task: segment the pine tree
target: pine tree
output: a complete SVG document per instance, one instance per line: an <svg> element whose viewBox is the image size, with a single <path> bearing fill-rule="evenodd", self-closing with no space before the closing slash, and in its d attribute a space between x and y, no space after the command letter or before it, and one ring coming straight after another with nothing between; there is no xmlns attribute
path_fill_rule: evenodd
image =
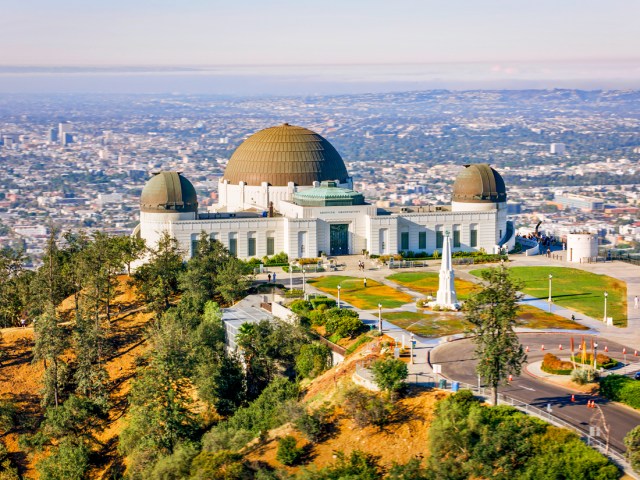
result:
<svg viewBox="0 0 640 480"><path fill-rule="evenodd" d="M171 307L170 300L179 291L178 278L184 267L181 252L177 242L168 232L164 232L161 237L156 248L150 250L150 259L134 273L135 284L140 295L153 311L160 313Z"/></svg>
<svg viewBox="0 0 640 480"><path fill-rule="evenodd" d="M481 291L471 296L465 303L466 319L474 325L473 331L475 335L473 340L476 345L476 354L478 358L477 372L492 388L493 403L497 405L498 386L510 376L520 374L522 365L526 360L526 356L514 330L517 316L520 284L511 278L508 269L502 264L500 267L483 270L481 275L486 284Z"/></svg>
<svg viewBox="0 0 640 480"><path fill-rule="evenodd" d="M42 404L58 406L61 402L61 396L65 381L66 366L61 357L67 345L65 334L60 326L56 307L63 298L63 292L61 274L61 258L56 240L56 228L51 228L50 234L44 258L44 264L38 273L37 291L35 297L40 299L43 306L43 313L36 319L35 332L34 362L42 361L45 369L45 377Z"/></svg>

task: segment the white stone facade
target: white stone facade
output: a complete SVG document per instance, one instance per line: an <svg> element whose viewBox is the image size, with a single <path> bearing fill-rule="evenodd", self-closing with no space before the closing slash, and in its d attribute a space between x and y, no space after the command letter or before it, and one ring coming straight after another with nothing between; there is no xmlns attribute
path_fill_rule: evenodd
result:
<svg viewBox="0 0 640 480"><path fill-rule="evenodd" d="M240 258L262 257L285 251L291 258L309 258L319 256L320 252L332 255L331 225L345 225L347 242L340 254L359 254L364 250L376 255L394 254L400 251L425 252L442 251L444 232L449 231L452 239L452 252L482 250L492 253L506 230L506 216L501 215L506 209L498 210L415 212L392 212L369 205L322 207L304 207L282 200L278 216L264 217L256 213L243 212L195 215L171 213L141 213L140 236L146 240L148 245L155 245L163 231L167 231L177 239L186 259L193 255L194 243L202 231L223 244Z"/></svg>

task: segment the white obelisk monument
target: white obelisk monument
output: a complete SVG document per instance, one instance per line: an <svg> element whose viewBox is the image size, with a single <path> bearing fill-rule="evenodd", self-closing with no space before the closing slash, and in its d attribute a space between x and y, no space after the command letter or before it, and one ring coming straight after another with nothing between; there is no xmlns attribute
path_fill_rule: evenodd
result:
<svg viewBox="0 0 640 480"><path fill-rule="evenodd" d="M452 266L452 258L451 239L447 230L444 237L442 256L442 262L439 277L439 288L438 290L435 304L442 308L451 309L458 309L459 307L454 285L454 272Z"/></svg>

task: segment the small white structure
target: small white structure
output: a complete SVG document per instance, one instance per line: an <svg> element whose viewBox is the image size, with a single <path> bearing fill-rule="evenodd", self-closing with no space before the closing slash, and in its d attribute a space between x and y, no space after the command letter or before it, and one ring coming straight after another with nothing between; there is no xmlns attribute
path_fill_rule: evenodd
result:
<svg viewBox="0 0 640 480"><path fill-rule="evenodd" d="M455 276L452 266L452 258L451 239L448 230L445 234L443 245L442 262L439 277L439 287L436 299L433 306L437 306L449 310L457 310L460 306L457 300L454 283Z"/></svg>
<svg viewBox="0 0 640 480"><path fill-rule="evenodd" d="M574 263L588 263L596 260L598 252L598 241L597 236L589 233L571 233L567 235L567 261Z"/></svg>
<svg viewBox="0 0 640 480"><path fill-rule="evenodd" d="M563 143L551 143L550 146L550 154L557 155L564 155L566 152L566 145Z"/></svg>

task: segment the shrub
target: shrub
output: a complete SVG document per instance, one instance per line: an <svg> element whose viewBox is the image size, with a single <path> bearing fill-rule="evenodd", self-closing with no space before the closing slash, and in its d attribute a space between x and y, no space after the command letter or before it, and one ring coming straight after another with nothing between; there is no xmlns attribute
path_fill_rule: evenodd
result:
<svg viewBox="0 0 640 480"><path fill-rule="evenodd" d="M634 408L640 408L640 382L625 376L619 375L610 375L600 379L600 394L612 400L624 403Z"/></svg>
<svg viewBox="0 0 640 480"><path fill-rule="evenodd" d="M66 437L49 456L41 460L37 463L36 467L42 480L57 480L61 479L70 480L81 480L86 478L86 473L89 467L89 448L83 443L74 441Z"/></svg>
<svg viewBox="0 0 640 480"><path fill-rule="evenodd" d="M318 309L322 306L324 306L326 310L327 309L335 308L337 304L335 300L327 298L328 297L316 297L311 300L311 304L314 310Z"/></svg>
<svg viewBox="0 0 640 480"><path fill-rule="evenodd" d="M360 319L358 313L354 311L345 309L339 309L335 308L326 312L326 321L325 326L327 335L331 336L335 335L341 338L348 337L352 337L363 328L364 325Z"/></svg>
<svg viewBox="0 0 640 480"><path fill-rule="evenodd" d="M278 441L278 449L276 455L278 461L287 466L294 465L302 457L304 450L297 447L297 440L292 436L285 436Z"/></svg>
<svg viewBox="0 0 640 480"><path fill-rule="evenodd" d="M297 261L299 265L306 265L317 264L320 260L320 258L302 258Z"/></svg>
<svg viewBox="0 0 640 480"><path fill-rule="evenodd" d="M627 455L630 463L634 471L640 472L640 426L635 427L635 428L628 432L624 439L624 443L627 448Z"/></svg>
<svg viewBox="0 0 640 480"><path fill-rule="evenodd" d="M274 265L280 265L284 264L287 265L288 263L288 256L285 252L281 252L277 254L276 254L271 257L266 257L268 256L263 257L263 261L265 265L273 266Z"/></svg>
<svg viewBox="0 0 640 480"><path fill-rule="evenodd" d="M321 326L325 325L326 321L326 316L324 312L319 310L316 310L309 312L308 317L311 324L311 325L316 326Z"/></svg>
<svg viewBox="0 0 640 480"><path fill-rule="evenodd" d="M374 379L379 388L388 392L396 392L402 389L405 385L405 381L408 375L408 368L406 363L398 359L392 358L385 359L380 359L373 362L371 369Z"/></svg>
<svg viewBox="0 0 640 480"><path fill-rule="evenodd" d="M286 298L300 298L304 296L304 293L302 289L289 289L284 292L285 299Z"/></svg>
<svg viewBox="0 0 640 480"><path fill-rule="evenodd" d="M580 385L584 385L588 383L593 383L598 381L599 375L597 371L590 368L578 368L573 371L571 375L572 380Z"/></svg>
<svg viewBox="0 0 640 480"><path fill-rule="evenodd" d="M316 442L322 439L328 432L330 425L329 419L333 412L327 405L320 408L309 413L304 412L294 422L296 428L311 442Z"/></svg>
<svg viewBox="0 0 640 480"><path fill-rule="evenodd" d="M573 365L571 362L565 361L560 360L557 356L551 353L548 353L544 356L541 368L544 371L548 373L562 375L570 375L573 369Z"/></svg>
<svg viewBox="0 0 640 480"><path fill-rule="evenodd" d="M289 305L289 309L295 313L299 315L307 315L313 308L312 303L306 300L300 299L294 301Z"/></svg>
<svg viewBox="0 0 640 480"><path fill-rule="evenodd" d="M608 369L612 368L618 365L618 361L606 355L599 353L596 357L596 362L597 368L601 368ZM586 359L584 364L591 365L593 364L593 353L586 353ZM582 354L577 354L571 357L574 362L582 364Z"/></svg>
<svg viewBox="0 0 640 480"><path fill-rule="evenodd" d="M381 427L387 424L393 408L392 404L387 400L356 387L345 392L344 397L344 409L348 416L352 418L359 427L364 427L370 425Z"/></svg>
<svg viewBox="0 0 640 480"><path fill-rule="evenodd" d="M203 451L193 459L191 467L191 479L222 479L220 480L249 478L250 472L248 468L242 463L242 455L240 454L228 451L222 451L214 453Z"/></svg>
<svg viewBox="0 0 640 480"><path fill-rule="evenodd" d="M17 468L12 462L8 454L5 444L0 441L0 480L18 480L21 478L19 474Z"/></svg>
<svg viewBox="0 0 640 480"><path fill-rule="evenodd" d="M332 360L331 351L326 345L315 342L308 344L302 345L299 353L296 358L296 363L295 367L299 376L303 377L314 378L322 373L326 370L331 367Z"/></svg>

